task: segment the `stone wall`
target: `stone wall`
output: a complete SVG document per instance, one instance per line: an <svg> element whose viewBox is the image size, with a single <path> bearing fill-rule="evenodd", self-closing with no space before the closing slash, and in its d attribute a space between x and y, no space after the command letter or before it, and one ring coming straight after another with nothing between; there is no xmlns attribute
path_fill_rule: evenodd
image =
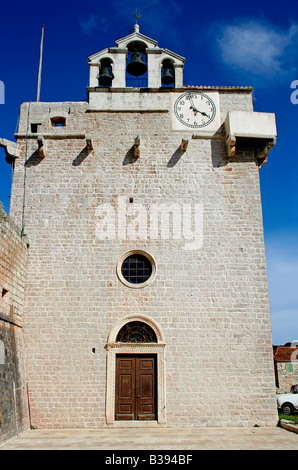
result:
<svg viewBox="0 0 298 470"><path fill-rule="evenodd" d="M292 386L298 384L298 362L276 362L276 369L278 378L278 382L277 393L289 393Z"/></svg>
<svg viewBox="0 0 298 470"><path fill-rule="evenodd" d="M20 235L20 231L9 219L1 207L0 210L0 393L0 442L14 436L27 429L29 425L27 390L24 369L23 333L22 329L24 293L26 269L27 243Z"/></svg>
<svg viewBox="0 0 298 470"><path fill-rule="evenodd" d="M25 230L30 239L24 325L26 338L26 357L32 424L38 427L98 427L106 425L107 381L107 343L111 330L125 317L143 315L155 321L165 338L164 383L159 385L165 392L166 426L239 426L274 425L277 421L269 306L262 222L258 166L252 148L238 149L234 158L228 160L223 127L211 138L194 138L192 129L172 132L170 111L154 112L88 112L88 103L79 103L27 103L22 106L18 142L22 155L16 163L13 185L11 213L18 224L22 217L25 180ZM141 209L150 210L153 204L174 204L181 211L184 204L197 204L203 209L202 240L195 249L187 249L187 238L159 235L155 238L120 236L118 230L102 239L97 235L104 206L119 218L126 210L128 229ZM147 251L155 259L157 271L153 282L140 289L131 289L120 281L116 270L119 259L127 252L136 249ZM232 91L220 93L222 124L229 109L252 110L251 93ZM44 133L46 157L38 155L37 135L31 132L30 123L41 124L40 134ZM51 116L66 116L66 127L51 128ZM134 155L133 144L140 135L140 157ZM186 152L180 152L181 138L189 141ZM86 148L86 134L92 138L93 150Z"/></svg>

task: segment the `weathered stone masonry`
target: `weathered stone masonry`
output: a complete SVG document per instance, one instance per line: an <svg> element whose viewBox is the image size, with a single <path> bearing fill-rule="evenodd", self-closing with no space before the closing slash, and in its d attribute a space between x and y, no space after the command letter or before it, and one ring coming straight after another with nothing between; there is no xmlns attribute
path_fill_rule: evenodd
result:
<svg viewBox="0 0 298 470"><path fill-rule="evenodd" d="M27 243L20 235L20 231L9 219L5 212L0 207L0 287L1 291L0 306L0 442L13 436L28 428L29 424L27 390L24 369L23 333L22 329L23 317L24 290L26 271Z"/></svg>
<svg viewBox="0 0 298 470"><path fill-rule="evenodd" d="M251 150L238 152L232 162L227 160L225 142L221 139L192 139L189 132L190 142L187 151L173 167L168 166L182 138L171 132L168 114L162 113L86 113L87 103L66 103L64 109L70 109L68 120L73 137L59 138L53 135L46 138L47 157L43 160L36 155L37 145L36 138L27 138L27 164L19 158L15 170L12 213L18 222L21 217L21 201L24 167L26 172L26 194L25 229L30 235L31 248L29 257L25 323L28 336L26 341L27 365L33 424L39 426L104 426L106 382L105 344L110 330L118 319L133 312L154 318L164 331L167 341L167 422L171 425L247 425L267 422L274 404L269 392L272 368L270 325L266 319L269 310L257 163ZM134 242L127 240L98 240L95 233L97 222L96 209L100 203L116 203L120 195L148 205L154 202L201 202L204 208L204 246L197 252L183 250L184 241L164 240ZM116 277L116 266L120 255L136 246L149 251L157 260L158 274L153 285L138 291L127 289ZM136 135L141 135L141 156L134 164L124 164ZM30 110L42 119L47 112L57 113L54 104L32 104ZM230 100L241 105L241 93L222 94L223 113ZM92 135L94 150L90 152L85 149L85 140L76 136L77 131ZM194 415L189 408L197 402L198 414ZM22 107L22 115L27 114L27 104ZM244 98L243 109L248 109Z"/></svg>

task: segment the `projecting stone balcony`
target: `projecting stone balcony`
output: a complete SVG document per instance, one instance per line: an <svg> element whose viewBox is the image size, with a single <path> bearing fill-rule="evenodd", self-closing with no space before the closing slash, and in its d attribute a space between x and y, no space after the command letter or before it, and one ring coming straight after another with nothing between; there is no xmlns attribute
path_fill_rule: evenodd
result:
<svg viewBox="0 0 298 470"><path fill-rule="evenodd" d="M261 164L265 163L268 154L271 148L275 145L277 132L276 129L275 115L271 113L262 113L250 111L230 111L227 115L225 122L227 152L229 157L233 157L235 155L237 147L249 147L255 149L256 155Z"/></svg>

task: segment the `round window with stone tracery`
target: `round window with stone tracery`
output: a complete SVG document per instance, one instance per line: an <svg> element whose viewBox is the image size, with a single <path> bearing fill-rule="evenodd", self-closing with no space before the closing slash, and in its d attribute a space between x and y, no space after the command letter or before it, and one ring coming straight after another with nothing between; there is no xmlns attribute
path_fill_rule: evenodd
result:
<svg viewBox="0 0 298 470"><path fill-rule="evenodd" d="M139 250L135 250L129 252L122 256L118 263L117 268L117 272L118 276L122 283L129 287L137 288L146 286L153 281L156 273L156 267L155 262L153 258L149 253Z"/></svg>

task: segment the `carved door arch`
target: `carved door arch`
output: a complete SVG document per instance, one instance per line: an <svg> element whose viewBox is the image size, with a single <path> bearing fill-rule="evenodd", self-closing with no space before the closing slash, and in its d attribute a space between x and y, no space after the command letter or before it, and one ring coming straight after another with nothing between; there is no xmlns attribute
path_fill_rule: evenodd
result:
<svg viewBox="0 0 298 470"><path fill-rule="evenodd" d="M135 401L134 405L139 411L136 413L128 413L127 420L122 414L121 423L137 419L141 422L143 420L156 420L158 424L165 424L166 420L165 387L165 343L162 331L154 320L144 315L132 315L123 318L112 328L106 346L107 353L106 416L106 420L107 424L116 424L121 421L116 420L117 411L116 388L118 384L119 377L117 361L120 357L131 359L127 364L122 363L127 366L138 368L149 367L149 361L145 360L143 365L138 360L142 358L147 358L151 360L152 364L152 369L147 373L145 378L147 390L145 395L149 393L148 391L153 384L156 401L155 405L147 402L147 406L140 407ZM127 375L133 380L140 380L133 378L133 371ZM125 338L129 338L131 333L131 341L125 341ZM151 412L153 406L155 406L155 412ZM122 410L129 410L128 406ZM142 326L144 331L139 331ZM136 374L140 374L135 368ZM147 417L144 411L147 410ZM133 386L137 386L135 381Z"/></svg>

